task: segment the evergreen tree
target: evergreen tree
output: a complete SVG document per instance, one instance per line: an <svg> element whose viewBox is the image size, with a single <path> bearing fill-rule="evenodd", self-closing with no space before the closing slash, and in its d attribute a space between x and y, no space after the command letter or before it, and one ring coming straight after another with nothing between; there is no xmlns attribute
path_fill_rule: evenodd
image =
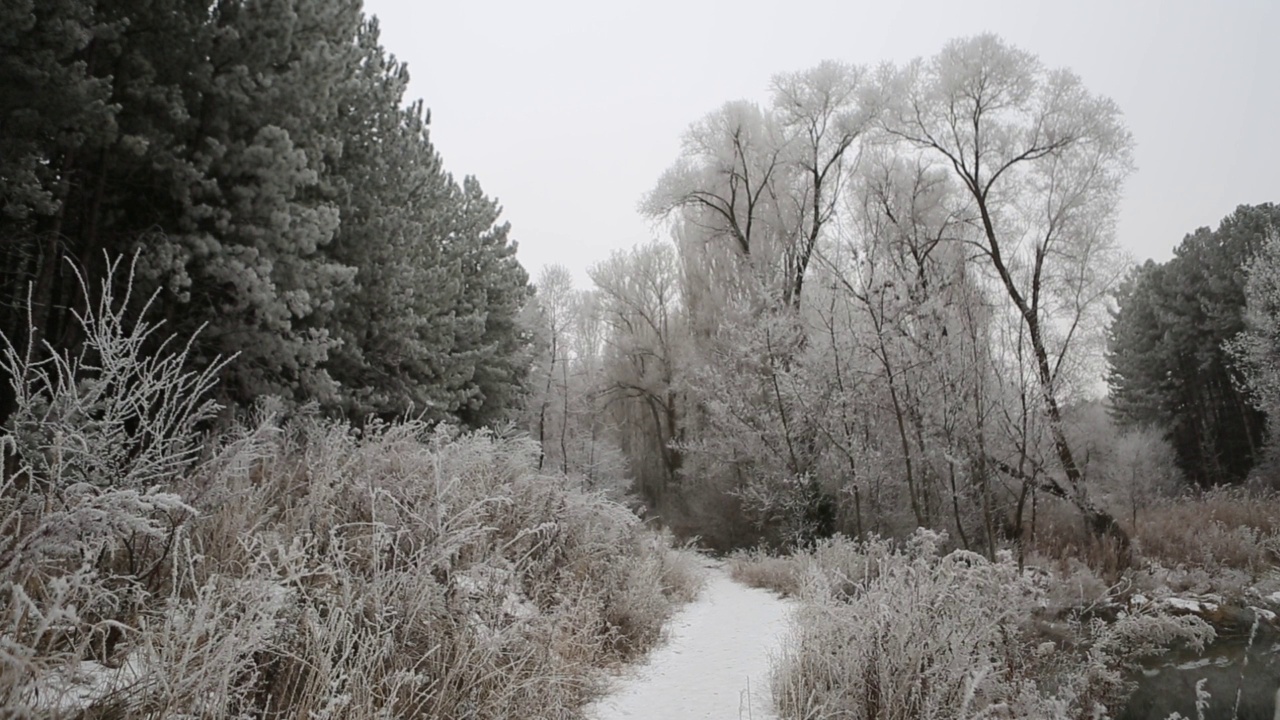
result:
<svg viewBox="0 0 1280 720"><path fill-rule="evenodd" d="M111 82L94 71L106 60L102 46L119 28L99 18L92 4L70 0L16 0L0 6L0 331L20 348L29 341L37 348L45 338L62 277L62 258L78 244L75 214L83 205L83 198L97 189L82 170L120 138L117 122L118 106L112 103ZM13 400L8 382L0 382L0 419L10 414Z"/></svg>
<svg viewBox="0 0 1280 720"><path fill-rule="evenodd" d="M238 353L221 386L228 400L245 403L264 393L315 401L350 415L416 413L475 424L497 421L517 396L525 368L527 338L516 321L530 291L497 206L471 179L455 184L429 140L422 105L402 106L407 70L379 46L376 23L365 18L355 0L231 0L154 3L144 0L56 1L12 3L0 11L0 239L0 331L17 344L47 341L55 348L75 347L75 269L92 279L102 276L105 256L138 253L142 296L157 288L168 331L186 336L202 327L190 356L199 365ZM33 336L27 338L29 292Z"/></svg>
<svg viewBox="0 0 1280 720"><path fill-rule="evenodd" d="M1240 207L1214 230L1202 228L1184 238L1171 260L1163 264L1148 263L1133 273L1119 293L1109 340L1110 384L1115 416L1125 426L1147 425L1162 428L1173 445L1178 464L1192 481L1202 486L1243 481L1259 455L1265 423L1263 415L1249 403L1241 388L1240 368L1225 347L1245 329L1245 267L1261 246L1268 229L1280 220L1280 207L1268 204Z"/></svg>
<svg viewBox="0 0 1280 720"><path fill-rule="evenodd" d="M445 266L453 269L462 280L461 291L450 315L455 325L455 346L448 365L467 375L468 384L461 389L457 415L465 423L472 426L490 425L507 418L527 375L532 358L527 349L531 334L518 320L531 295L528 275L515 257L517 244L509 238L510 227L508 223L497 224L500 208L496 201L486 196L475 178L467 176L460 187L456 220L446 247L450 257Z"/></svg>
<svg viewBox="0 0 1280 720"><path fill-rule="evenodd" d="M214 6L210 19L196 28L195 38L209 50L196 62L194 82L183 78L183 90L190 95L177 174L168 199L173 216L162 235L153 235L143 253L151 276L176 291L170 317L179 333L203 324L203 356L240 354L223 385L243 401L266 392L295 398L331 396L333 384L320 367L334 343L325 317L355 271L331 260L320 250L336 236L341 217L326 165L343 150L336 120L339 108L330 91L357 65L355 35L361 18L357 5L340 0L238 2L225 0ZM158 66L168 56L147 58Z"/></svg>

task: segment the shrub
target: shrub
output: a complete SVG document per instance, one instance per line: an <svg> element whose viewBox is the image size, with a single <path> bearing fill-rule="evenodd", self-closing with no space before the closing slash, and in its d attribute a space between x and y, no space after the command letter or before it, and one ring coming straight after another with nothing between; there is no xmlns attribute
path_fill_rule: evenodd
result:
<svg viewBox="0 0 1280 720"><path fill-rule="evenodd" d="M201 448L195 428L218 409L206 396L219 364L199 373L185 371L187 348L161 341L158 354L147 353L156 340L157 324L126 322L127 295L118 302L110 290L121 270L118 261L110 265L99 302L74 315L84 339L80 353L54 352L48 347L14 347L5 337L0 352L0 368L9 380L16 404L0 436L4 466L0 481L0 609L0 705L17 708L29 681L88 658L108 654L162 567L144 548L168 545L172 532L193 510L170 486L197 461Z"/></svg>
<svg viewBox="0 0 1280 720"><path fill-rule="evenodd" d="M1252 492L1239 488L1219 488L1201 494L1160 503L1140 519L1135 529L1135 537L1144 555L1151 560L1170 566L1184 565L1212 572L1229 569L1244 571L1255 577L1275 567L1280 560L1280 496L1273 492Z"/></svg>

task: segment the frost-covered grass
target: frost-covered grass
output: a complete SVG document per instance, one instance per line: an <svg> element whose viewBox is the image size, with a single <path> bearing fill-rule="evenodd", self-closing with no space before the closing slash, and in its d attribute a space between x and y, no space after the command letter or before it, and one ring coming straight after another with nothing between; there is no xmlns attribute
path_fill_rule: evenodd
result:
<svg viewBox="0 0 1280 720"><path fill-rule="evenodd" d="M736 551L727 558L726 566L730 575L733 579L750 587L760 588L773 591L785 597L793 596L798 592L801 572L799 559L795 556L779 556L762 549Z"/></svg>
<svg viewBox="0 0 1280 720"><path fill-rule="evenodd" d="M1008 717L1067 718L1101 717L1106 708L1118 709L1130 690L1124 676L1137 660L1180 642L1200 644L1212 637L1212 630L1198 618L1165 614L1152 607L1107 622L1076 617L1046 632L1042 616L1052 579L1041 574L1022 571L1007 553L994 562L970 552L939 553L939 536L921 530L902 546L878 539L860 543L838 538L818 543L814 549L792 555L793 574L779 573L776 559L764 563L769 572L747 577L794 577L802 606L787 644L776 663L772 689L780 716L787 720ZM745 568L752 560L744 555L739 562Z"/></svg>
<svg viewBox="0 0 1280 720"><path fill-rule="evenodd" d="M787 597L813 594L815 583L823 588L820 592L848 596L858 591L863 583L877 574L884 556L891 552L893 545L885 542L863 543L838 535L818 542L808 549L785 555L776 555L764 550L739 551L730 557L728 567L733 578L749 586L772 590Z"/></svg>
<svg viewBox="0 0 1280 720"><path fill-rule="evenodd" d="M1186 564L1209 569L1234 569L1256 574L1275 568L1280 561L1280 495L1273 491L1250 492L1239 488L1212 490L1197 496L1162 502L1140 517L1135 532L1144 556L1168 565Z"/></svg>
<svg viewBox="0 0 1280 720"><path fill-rule="evenodd" d="M0 491L0 704L10 716L273 717L573 718L597 689L598 668L636 655L653 644L674 607L696 595L699 576L694 561L639 523L628 510L562 477L539 475L532 442L483 432L470 434L414 422L353 427L302 413L285 422L280 409L264 402L251 422L210 438L198 433L218 409L205 400L213 375L184 373L182 346L156 349L156 326L129 324L109 294L83 323L88 342L85 354L38 361L24 349L10 348L3 358L20 400L3 431L5 462Z"/></svg>
<svg viewBox="0 0 1280 720"><path fill-rule="evenodd" d="M1082 574L1081 563L1108 580L1107 584L1128 583L1145 592L1158 591L1216 593L1232 598L1254 589L1270 592L1280 588L1275 578L1275 569L1280 563L1280 496L1273 491L1252 491L1241 488L1220 489L1180 497L1160 499L1123 524L1131 535L1136 552L1136 566L1120 574L1107 564L1115 554L1098 546L1073 510L1060 504L1046 503L1041 509L1029 556L1038 564L1053 567L1059 575Z"/></svg>

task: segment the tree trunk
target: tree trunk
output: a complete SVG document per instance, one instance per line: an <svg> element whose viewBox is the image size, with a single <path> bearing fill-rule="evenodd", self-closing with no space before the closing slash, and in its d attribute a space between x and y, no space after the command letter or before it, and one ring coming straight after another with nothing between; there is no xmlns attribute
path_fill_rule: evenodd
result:
<svg viewBox="0 0 1280 720"><path fill-rule="evenodd" d="M1125 531L1111 515L1091 503L1085 495L1082 476L1062 426L1061 411L1054 393L1054 373L1051 369L1040 323L1038 303L1044 256L1042 247L1037 248L1035 267L1032 278L1031 303L1020 291L1002 257L993 222L983 196L977 196L984 230L989 244L989 256L1009 296L1023 319L1032 346L1041 393L1056 453L1066 478L1067 488L1057 489L1079 509L1097 539L1115 541L1119 565L1127 566L1131 559L1130 539Z"/></svg>

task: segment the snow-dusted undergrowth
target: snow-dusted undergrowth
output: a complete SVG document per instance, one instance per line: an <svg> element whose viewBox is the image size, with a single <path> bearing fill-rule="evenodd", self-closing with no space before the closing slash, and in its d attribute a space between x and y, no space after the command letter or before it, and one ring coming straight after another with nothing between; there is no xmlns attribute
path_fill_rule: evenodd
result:
<svg viewBox="0 0 1280 720"><path fill-rule="evenodd" d="M882 540L856 542L838 538L821 542L812 550L794 555L790 572L783 572L776 559L744 556L735 563L735 576L790 584L802 601L793 631L774 669L773 690L780 716L788 720L840 718L859 720L982 718L1101 718L1120 707L1130 690L1125 674L1136 660L1182 641L1202 646L1214 633L1200 618L1144 611L1124 615L1112 621L1076 619L1059 626L1057 639L1038 634L1032 625L1046 603L1048 577L1022 572L1007 554L993 562L969 551L939 554L940 536L921 529L901 547Z"/></svg>
<svg viewBox="0 0 1280 720"><path fill-rule="evenodd" d="M288 422L267 402L251 423L208 439L196 431L218 408L205 400L214 373L186 374L182 346L159 348L155 325L125 323L124 307L107 292L95 312L82 318L87 349L75 357L8 348L3 360L18 392L18 408L3 427L4 468L0 497L0 705L9 715L43 716L78 713L126 717L426 717L437 718L576 717L597 687L596 667L639 653L654 642L673 607L696 594L698 570L665 539L642 528L627 510L562 478L536 474L536 448L526 440L405 423L352 428L303 413Z"/></svg>

